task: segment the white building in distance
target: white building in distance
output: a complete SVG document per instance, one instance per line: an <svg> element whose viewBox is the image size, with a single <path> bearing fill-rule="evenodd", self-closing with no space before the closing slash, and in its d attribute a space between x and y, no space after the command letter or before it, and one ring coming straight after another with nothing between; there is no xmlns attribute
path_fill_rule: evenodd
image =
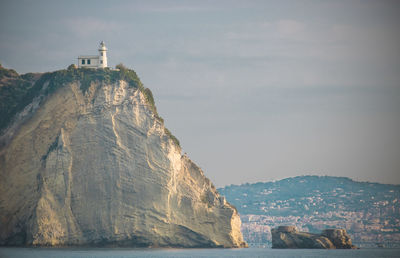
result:
<svg viewBox="0 0 400 258"><path fill-rule="evenodd" d="M107 49L105 45L104 41L101 41L98 51L99 51L99 55L98 56L94 55L86 55L78 56L78 67L95 68L106 68L107 66Z"/></svg>

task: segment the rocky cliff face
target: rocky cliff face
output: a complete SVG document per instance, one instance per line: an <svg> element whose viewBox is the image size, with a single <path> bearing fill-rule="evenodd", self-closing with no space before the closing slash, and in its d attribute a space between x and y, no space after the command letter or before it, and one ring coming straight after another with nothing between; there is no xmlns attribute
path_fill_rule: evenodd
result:
<svg viewBox="0 0 400 258"><path fill-rule="evenodd" d="M17 114L0 136L0 245L28 245L51 246L82 245L123 246L225 247L246 247L240 231L240 219L235 208L225 201L199 167L181 152L179 145L164 127L163 122L154 111L148 97L137 87L133 87L125 79L117 79L112 82L100 79L89 82L83 91L83 81L77 80L65 83L49 95L43 94L52 86L51 81L42 81L43 87L26 109Z"/></svg>
<svg viewBox="0 0 400 258"><path fill-rule="evenodd" d="M271 230L272 236L272 248L283 248L281 249L289 248L293 249L297 248L320 249L352 249L356 247L352 245L352 243L350 238L347 234L346 230L342 229L327 229L322 232L322 234L313 234L305 232L301 232L297 231L296 227L292 226L280 226Z"/></svg>

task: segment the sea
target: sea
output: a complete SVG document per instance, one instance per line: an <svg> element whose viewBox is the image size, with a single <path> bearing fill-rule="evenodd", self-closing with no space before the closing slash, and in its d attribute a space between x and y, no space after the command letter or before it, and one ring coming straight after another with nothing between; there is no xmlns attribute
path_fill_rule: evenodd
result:
<svg viewBox="0 0 400 258"><path fill-rule="evenodd" d="M342 250L312 249L282 249L260 248L230 249L147 249L107 248L20 248L0 247L0 257L3 258L90 258L130 258L134 257L155 258L165 257L170 258L176 257L180 258L187 257L191 258L236 257L254 258L258 257L281 258L287 258L291 257L296 258L326 257L327 258L335 257L348 258L370 258L400 257L400 249L364 249Z"/></svg>

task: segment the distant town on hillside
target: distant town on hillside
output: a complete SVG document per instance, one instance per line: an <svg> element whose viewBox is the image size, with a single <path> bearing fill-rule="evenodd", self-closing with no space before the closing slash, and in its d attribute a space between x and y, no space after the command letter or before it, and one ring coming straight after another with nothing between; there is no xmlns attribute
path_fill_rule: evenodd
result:
<svg viewBox="0 0 400 258"><path fill-rule="evenodd" d="M301 231L318 232L326 228L345 228L351 236L355 244L362 247L400 247L400 185L395 185L366 182L359 182L343 177L315 176L300 176L271 182L227 186L217 190L226 197L229 202L235 205L241 215L242 223L242 231L246 240L251 245L271 245L270 229L282 225L296 225Z"/></svg>

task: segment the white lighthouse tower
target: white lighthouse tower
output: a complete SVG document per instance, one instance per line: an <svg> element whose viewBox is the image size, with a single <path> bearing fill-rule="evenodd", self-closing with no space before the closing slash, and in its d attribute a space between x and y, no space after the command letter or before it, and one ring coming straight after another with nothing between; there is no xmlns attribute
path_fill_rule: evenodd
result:
<svg viewBox="0 0 400 258"><path fill-rule="evenodd" d="M99 54L99 62L98 67L104 68L107 67L107 49L105 45L104 41L101 41L99 49L98 48Z"/></svg>

